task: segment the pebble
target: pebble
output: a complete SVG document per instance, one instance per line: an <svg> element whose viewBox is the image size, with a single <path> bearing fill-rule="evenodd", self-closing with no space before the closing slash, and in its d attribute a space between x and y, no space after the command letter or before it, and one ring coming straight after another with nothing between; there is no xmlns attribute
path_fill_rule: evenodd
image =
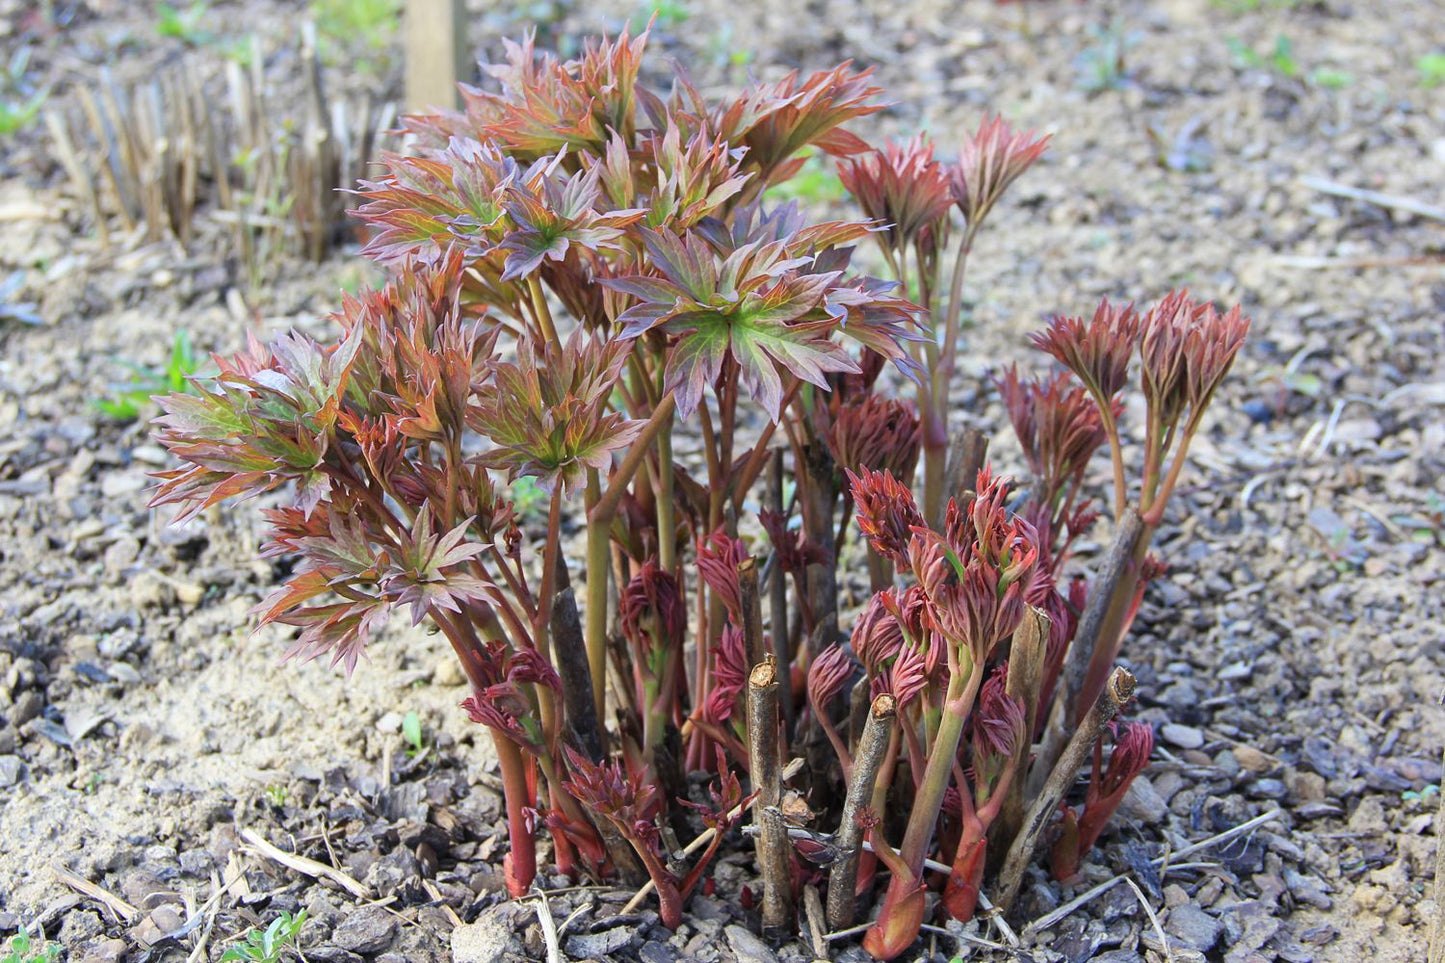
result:
<svg viewBox="0 0 1445 963"><path fill-rule="evenodd" d="M1199 729L1193 727L1175 723L1167 723L1161 727L1160 733L1164 740L1183 749L1197 749L1205 744L1205 737Z"/></svg>
<svg viewBox="0 0 1445 963"><path fill-rule="evenodd" d="M44 709L44 697L36 691L27 691L20 694L16 699L9 713L10 722L17 728L40 716Z"/></svg>
<svg viewBox="0 0 1445 963"><path fill-rule="evenodd" d="M17 755L0 755L0 788L9 788L19 783L24 773L25 767L23 762Z"/></svg>
<svg viewBox="0 0 1445 963"><path fill-rule="evenodd" d="M453 963L503 963L514 956L517 943L509 928L503 923L493 918L484 917L473 923L458 925L452 929L450 941Z"/></svg>
<svg viewBox="0 0 1445 963"><path fill-rule="evenodd" d="M337 926L332 935L332 941L343 949L360 954L374 954L386 948L395 936L397 925L395 918L383 908L374 906L360 909Z"/></svg>
<svg viewBox="0 0 1445 963"><path fill-rule="evenodd" d="M776 963L777 958L773 951L764 943L760 937L741 925L733 924L725 927L725 933L729 943L739 963Z"/></svg>
<svg viewBox="0 0 1445 963"><path fill-rule="evenodd" d="M1193 904L1186 903L1175 907L1170 911L1164 927L1168 934L1177 938L1188 947L1202 953L1210 950L1217 943L1221 924L1219 920Z"/></svg>
<svg viewBox="0 0 1445 963"><path fill-rule="evenodd" d="M633 942L636 931L625 927L617 927L597 933L578 934L567 939L565 947L567 954L577 959L594 959L605 958L620 951Z"/></svg>
<svg viewBox="0 0 1445 963"><path fill-rule="evenodd" d="M1257 773L1268 771L1274 763L1270 756L1255 748L1245 745L1240 745L1233 748L1233 754L1240 766L1246 770Z"/></svg>
<svg viewBox="0 0 1445 963"><path fill-rule="evenodd" d="M108 938L93 944L78 957L79 963L120 963L124 958L128 948L127 943L122 939Z"/></svg>
<svg viewBox="0 0 1445 963"><path fill-rule="evenodd" d="M433 684L445 687L456 687L466 684L466 679L461 668L454 657L448 657L440 660L433 672L432 679Z"/></svg>
<svg viewBox="0 0 1445 963"><path fill-rule="evenodd" d="M1141 775L1136 777L1130 785L1120 805L1121 815L1130 820L1146 824L1154 824L1162 821L1168 810L1168 803L1146 776Z"/></svg>

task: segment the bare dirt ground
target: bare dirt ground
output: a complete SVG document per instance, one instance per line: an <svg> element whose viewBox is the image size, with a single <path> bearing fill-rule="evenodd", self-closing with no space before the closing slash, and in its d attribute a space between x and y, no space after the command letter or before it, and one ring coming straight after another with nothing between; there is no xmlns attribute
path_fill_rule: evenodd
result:
<svg viewBox="0 0 1445 963"><path fill-rule="evenodd" d="M1090 883L1132 872L1162 923L1173 960L1421 960L1430 920L1445 686L1445 419L1445 223L1321 192L1301 182L1310 175L1439 206L1445 193L1445 87L1423 85L1419 58L1445 51L1445 15L1433 0L1301 3L1191 0L1028 4L1029 10L990 3L704 0L668 5L653 37L654 68L674 55L710 88L851 59L872 66L895 104L861 133L932 131L944 150L987 109L1054 134L1053 149L996 214L969 274L974 323L959 405L969 420L998 432L997 459L1017 469L1000 406L979 376L1009 360L1042 367L1024 338L1048 313L1089 311L1099 296L1148 300L1179 284L1255 317L1251 338L1215 406L1158 545L1171 570L1153 589L1124 655L1140 676L1141 717L1162 726L1157 755L1089 869ZM141 423L117 424L92 408L130 362L162 364L178 329L210 351L296 326L321 336L339 292L370 270L345 253L319 265L276 262L261 290L244 291L212 228L187 252L166 244L103 250L36 125L0 142L0 278L18 276L10 301L34 303L40 325L0 320L0 934L38 922L78 960L215 960L237 934L282 910L310 909L301 944L309 961L446 959L454 920L490 919L495 940L468 959L541 958L545 953L537 906L504 903L497 866L506 843L488 739L455 708L464 691L443 642L397 626L350 679L320 664L280 666L281 633L251 633L246 612L278 577L274 564L252 562L259 526L250 504L174 529L145 509L147 474L166 462ZM548 903L569 957L644 961L809 959L802 943L774 952L751 939L737 893L753 870L741 846L674 935L649 912L620 916L627 894L592 888L556 892ZM54 3L69 19L55 30L24 1L0 0L0 54L31 48L31 68L59 103L107 61L124 80L183 55L184 40L159 37L149 2ZM1121 885L1065 916L1016 958L1055 961L1164 959L1164 947L1133 891ZM565 45L649 12L622 1L477 11L469 41L486 56L539 17L542 41ZM207 30L283 42L305 5L252 0L210 4ZM368 890L366 900L257 856L241 831L341 868ZM1278 808L1273 820L1161 877L1149 860ZM1015 929L1077 895L1039 877L1023 897ZM374 73L340 72L339 83L396 94L396 39ZM66 885L62 872L91 881L135 909L132 919ZM420 714L427 751L414 759L399 730L405 712ZM939 934L925 951L945 959L968 949Z"/></svg>

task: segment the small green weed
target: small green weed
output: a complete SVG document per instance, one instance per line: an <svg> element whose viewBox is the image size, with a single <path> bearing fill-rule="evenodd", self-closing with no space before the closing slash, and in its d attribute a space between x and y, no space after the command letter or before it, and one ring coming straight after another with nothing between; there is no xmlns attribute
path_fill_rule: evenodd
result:
<svg viewBox="0 0 1445 963"><path fill-rule="evenodd" d="M0 963L52 963L60 957L61 949L59 944L48 942L41 933L38 943L33 943L27 930L22 927L9 941L0 958Z"/></svg>
<svg viewBox="0 0 1445 963"><path fill-rule="evenodd" d="M384 66L389 45L398 34L402 7L400 0L313 0L310 9L323 43L323 56L330 60L338 59L353 50L360 50L366 56L349 64L366 72L377 72Z"/></svg>
<svg viewBox="0 0 1445 963"><path fill-rule="evenodd" d="M299 954L292 945L296 940L307 919L307 910L302 910L294 915L284 912L269 924L264 931L254 928L246 932L240 941L232 945L220 959L222 963L277 963L287 951L299 958Z"/></svg>
<svg viewBox="0 0 1445 963"><path fill-rule="evenodd" d="M156 32L163 37L178 39L190 46L200 46L212 42L212 34L202 29L202 23L208 10L206 0L197 0L184 8L173 6L169 3L160 3L155 6Z"/></svg>
<svg viewBox="0 0 1445 963"><path fill-rule="evenodd" d="M1445 83L1445 53L1435 52L1420 57L1416 63L1420 86L1428 89L1440 86Z"/></svg>
<svg viewBox="0 0 1445 963"><path fill-rule="evenodd" d="M175 337L170 357L164 369L155 369L124 361L120 362L133 373L126 383L114 386L112 397L93 401L93 405L104 414L119 421L134 421L150 404L152 395L186 391L189 385L188 378L199 370L201 363L193 351L189 337L184 331L178 331Z"/></svg>
<svg viewBox="0 0 1445 963"><path fill-rule="evenodd" d="M428 751L424 741L423 730L419 714L414 711L410 711L405 714L402 723L402 734L408 744L407 755L413 758L421 758Z"/></svg>
<svg viewBox="0 0 1445 963"><path fill-rule="evenodd" d="M1079 53L1077 60L1079 75L1078 88L1090 93L1095 93L1122 88L1128 85L1129 79L1126 63L1126 53L1139 43L1140 38L1137 32L1126 31L1120 21L1114 20L1106 26L1094 25L1089 29L1095 41Z"/></svg>
<svg viewBox="0 0 1445 963"><path fill-rule="evenodd" d="M532 476L519 476L509 486L509 495L518 514L525 518L536 519L547 515L550 497Z"/></svg>
<svg viewBox="0 0 1445 963"><path fill-rule="evenodd" d="M265 796L270 804L277 809L281 809L285 807L289 797L288 791L284 785L276 784L266 786L263 791Z"/></svg>
<svg viewBox="0 0 1445 963"><path fill-rule="evenodd" d="M31 47L21 46L11 57L0 79L0 136L9 136L29 125L35 120L48 95L48 90L37 90L27 77Z"/></svg>
<svg viewBox="0 0 1445 963"><path fill-rule="evenodd" d="M819 207L844 201L846 192L833 166L820 154L813 154L793 178L768 189L767 194L770 201L798 201L805 205Z"/></svg>
<svg viewBox="0 0 1445 963"><path fill-rule="evenodd" d="M1318 87L1328 89L1341 89L1351 85L1354 81L1354 76L1350 72L1321 67L1311 72L1310 77L1311 84Z"/></svg>
<svg viewBox="0 0 1445 963"><path fill-rule="evenodd" d="M1263 54L1248 46L1238 38L1229 38L1226 42L1237 68L1242 69L1268 69L1286 78L1298 78L1302 72L1294 56L1292 43L1286 35L1277 35L1272 50L1267 54Z"/></svg>
<svg viewBox="0 0 1445 963"><path fill-rule="evenodd" d="M645 22L650 19L654 19L657 26L664 29L675 29L687 21L691 15L686 3L681 0L656 0L652 3L644 2L639 5L639 20Z"/></svg>

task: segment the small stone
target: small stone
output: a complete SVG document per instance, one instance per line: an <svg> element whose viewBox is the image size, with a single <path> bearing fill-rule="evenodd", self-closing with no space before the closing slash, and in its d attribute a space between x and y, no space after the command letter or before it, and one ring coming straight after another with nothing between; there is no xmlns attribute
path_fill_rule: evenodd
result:
<svg viewBox="0 0 1445 963"><path fill-rule="evenodd" d="M453 928L450 941L453 963L509 963L525 958L523 945L515 933L515 924L524 917L536 918L528 906L514 903L502 903L487 911L473 923L459 925Z"/></svg>
<svg viewBox="0 0 1445 963"><path fill-rule="evenodd" d="M1131 783L1120 805L1121 815L1129 820L1149 824L1161 822L1169 810L1167 802L1145 775L1139 775Z"/></svg>
<svg viewBox="0 0 1445 963"><path fill-rule="evenodd" d="M395 936L397 925L395 919L381 907L366 907L354 913L337 926L332 935L333 942L342 949L360 954L374 954L386 948Z"/></svg>
<svg viewBox="0 0 1445 963"><path fill-rule="evenodd" d="M439 662L433 672L432 679L433 684L445 687L457 687L466 684L466 679L456 659L448 656Z"/></svg>
<svg viewBox="0 0 1445 963"><path fill-rule="evenodd" d="M142 676L137 670L127 662L113 662L107 668L108 674L116 681L122 684L129 685L139 684L142 680Z"/></svg>
<svg viewBox="0 0 1445 963"><path fill-rule="evenodd" d="M1270 756L1255 748L1245 745L1241 745L1233 747L1233 753L1240 766L1246 770L1257 773L1268 771L1274 763Z"/></svg>
<svg viewBox="0 0 1445 963"><path fill-rule="evenodd" d="M625 927L617 927L597 933L578 934L567 939L565 947L567 954L577 959L604 959L628 946L633 940L636 931Z"/></svg>
<svg viewBox="0 0 1445 963"><path fill-rule="evenodd" d="M177 907L171 904L162 904L151 913L150 918L159 929L162 934L171 934L183 927L185 922L184 917Z"/></svg>
<svg viewBox="0 0 1445 963"><path fill-rule="evenodd" d="M1382 800L1376 796L1365 796L1349 818L1348 825L1350 831L1370 836L1385 832L1388 828L1385 808Z"/></svg>
<svg viewBox="0 0 1445 963"><path fill-rule="evenodd" d="M11 723L17 728L40 716L44 709L45 702L43 696L37 692L32 690L21 693L16 699L9 713Z"/></svg>
<svg viewBox="0 0 1445 963"><path fill-rule="evenodd" d="M1218 940L1220 925L1219 920L1190 902L1171 908L1164 928L1168 934L1178 939L1188 947L1202 953L1210 950Z"/></svg>
<svg viewBox="0 0 1445 963"><path fill-rule="evenodd" d="M1160 732L1165 741L1186 750L1200 748L1206 742L1203 733L1197 728L1174 723L1167 723L1161 727Z"/></svg>
<svg viewBox="0 0 1445 963"><path fill-rule="evenodd" d="M85 950L79 958L79 963L123 963L128 946L124 940L109 938L93 944Z"/></svg>
<svg viewBox="0 0 1445 963"><path fill-rule="evenodd" d="M403 724L403 717L400 713L393 711L388 711L379 718L375 725L376 730L384 734L392 735L400 732Z"/></svg>
<svg viewBox="0 0 1445 963"><path fill-rule="evenodd" d="M17 755L5 755L0 757L0 788L8 788L17 784L23 778L25 767L23 762Z"/></svg>
<svg viewBox="0 0 1445 963"><path fill-rule="evenodd" d="M773 951L756 935L741 925L732 924L725 927L725 933L729 943L739 963L776 963L777 958Z"/></svg>
<svg viewBox="0 0 1445 963"><path fill-rule="evenodd" d="M677 956L676 951L668 944L656 941L650 941L643 944L638 953L639 959L644 963L675 963Z"/></svg>

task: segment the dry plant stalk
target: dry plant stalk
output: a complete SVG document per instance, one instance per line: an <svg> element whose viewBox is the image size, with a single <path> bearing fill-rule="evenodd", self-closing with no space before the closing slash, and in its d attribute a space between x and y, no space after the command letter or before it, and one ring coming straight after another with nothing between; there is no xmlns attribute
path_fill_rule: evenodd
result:
<svg viewBox="0 0 1445 963"><path fill-rule="evenodd" d="M268 107L259 42L252 42L250 71L231 60L224 67L224 98L207 88L204 65L186 61L148 81L125 87L103 68L94 87L78 86L74 95L82 116L78 125L63 108L46 112L46 127L72 187L83 199L104 245L111 242L110 218L118 217L122 231L153 243L171 237L187 248L196 238L198 213L232 226L235 250L254 283L271 257L284 251L319 262L346 233L350 195L338 190L356 183L383 142L395 115L389 105L377 111L367 98L354 106L327 98L313 24L302 25L300 49L305 83L304 114L298 118L277 115Z"/></svg>
<svg viewBox="0 0 1445 963"><path fill-rule="evenodd" d="M1023 621L1012 638L1006 681L1007 695L1027 706L1036 706L1043 680L1044 666L1051 625L1049 615L1030 605ZM1020 778L1010 781L998 819L992 828L992 838L1002 845L1015 837L1023 822L1025 799L1025 780ZM1025 772L1029 754L1034 743L1033 721L1029 719L1029 738L1019 742L1014 748L1015 762L1019 772Z"/></svg>
<svg viewBox="0 0 1445 963"><path fill-rule="evenodd" d="M835 841L837 854L830 868L827 909L828 926L835 931L851 926L855 916L857 870L866 821L871 810L873 790L892 735L897 709L896 699L887 692L873 699L853 761L844 807Z"/></svg>
<svg viewBox="0 0 1445 963"><path fill-rule="evenodd" d="M1068 743L1041 790L1036 796L1025 817L1023 826L1010 847L1000 874L995 903L1004 914L1009 911L1019 892L1025 872L1032 859L1039 837L1051 822L1064 795L1073 784L1081 767L1100 738L1105 727L1133 695L1136 683L1134 676L1123 667L1115 667L1099 697Z"/></svg>
<svg viewBox="0 0 1445 963"><path fill-rule="evenodd" d="M762 919L765 934L780 936L791 934L794 920L791 861L792 845L780 808L782 791L778 721L778 687L776 663L770 655L752 669L748 680L747 702L750 772L756 797L753 804L754 821L758 829L756 840L757 859L763 882Z"/></svg>

